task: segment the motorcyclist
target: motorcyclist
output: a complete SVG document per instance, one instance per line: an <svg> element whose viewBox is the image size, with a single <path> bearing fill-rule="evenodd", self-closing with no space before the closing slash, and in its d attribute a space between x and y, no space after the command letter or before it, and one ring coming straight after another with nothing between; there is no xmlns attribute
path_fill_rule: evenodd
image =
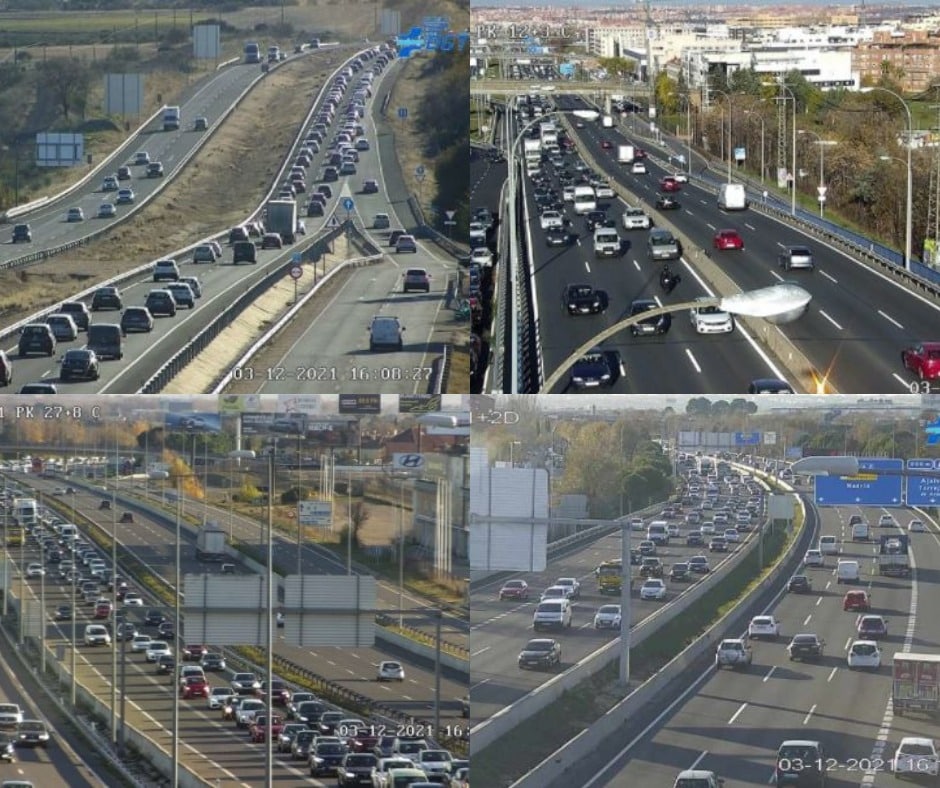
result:
<svg viewBox="0 0 940 788"><path fill-rule="evenodd" d="M662 288L668 290L674 285L674 276L669 268L668 264L665 263L660 274L660 283Z"/></svg>

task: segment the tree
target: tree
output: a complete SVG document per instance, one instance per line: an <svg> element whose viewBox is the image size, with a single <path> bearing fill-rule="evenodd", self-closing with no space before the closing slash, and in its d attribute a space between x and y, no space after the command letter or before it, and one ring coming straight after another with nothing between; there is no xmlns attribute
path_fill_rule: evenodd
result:
<svg viewBox="0 0 940 788"><path fill-rule="evenodd" d="M65 119L69 119L72 109L83 113L92 76L91 69L81 59L58 57L43 61L40 66L43 76L42 83L52 96L53 102L57 105Z"/></svg>
<svg viewBox="0 0 940 788"><path fill-rule="evenodd" d="M357 548L362 546L360 535L362 527L369 520L370 514L364 502L359 501L353 504L351 508L351 515L352 537Z"/></svg>
<svg viewBox="0 0 940 788"><path fill-rule="evenodd" d="M678 109L679 99L679 95L677 82L668 75L665 71L661 71L656 76L654 85L655 99L659 112L663 115L670 116L676 113Z"/></svg>

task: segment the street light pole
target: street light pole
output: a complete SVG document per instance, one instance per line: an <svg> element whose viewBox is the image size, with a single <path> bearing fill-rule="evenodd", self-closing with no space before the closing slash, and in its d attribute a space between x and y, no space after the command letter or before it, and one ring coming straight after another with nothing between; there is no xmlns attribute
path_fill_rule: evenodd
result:
<svg viewBox="0 0 940 788"><path fill-rule="evenodd" d="M176 481L177 506L176 519L175 564L175 605L174 646L173 653L177 661L181 659L178 647L179 643L181 591L181 531L182 509L182 477L177 476ZM173 709L172 777L172 788L179 788L179 727L180 723L179 696L179 684L174 680L172 699Z"/></svg>
<svg viewBox="0 0 940 788"><path fill-rule="evenodd" d="M732 178L731 170L732 150L732 137L733 115L733 100L731 95L727 92L719 90L714 90L711 92L723 95L728 100L729 110L729 117L727 141L727 181L730 185ZM722 122L722 131L725 128Z"/></svg>
<svg viewBox="0 0 940 788"><path fill-rule="evenodd" d="M267 637L267 739L265 766L265 784L267 788L273 787L273 690L274 602L273 535L273 506L275 474L274 472L275 452L268 454L268 461L267 546L267 594L268 598Z"/></svg>

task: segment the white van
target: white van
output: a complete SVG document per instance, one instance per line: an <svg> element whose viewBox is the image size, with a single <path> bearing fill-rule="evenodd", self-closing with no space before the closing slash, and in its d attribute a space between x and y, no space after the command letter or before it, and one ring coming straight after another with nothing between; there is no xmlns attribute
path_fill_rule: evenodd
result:
<svg viewBox="0 0 940 788"><path fill-rule="evenodd" d="M573 207L575 215L584 215L597 209L596 195L593 187L585 185L575 186L573 202Z"/></svg>
<svg viewBox="0 0 940 788"><path fill-rule="evenodd" d="M718 207L723 210L744 210L748 208L748 203L744 184L728 183L720 185L718 193Z"/></svg>
<svg viewBox="0 0 940 788"><path fill-rule="evenodd" d="M567 628L571 626L572 614L571 604L568 599L560 598L545 601L538 604L533 615L533 629L537 631L543 628Z"/></svg>
<svg viewBox="0 0 940 788"><path fill-rule="evenodd" d="M78 538L78 530L76 524L67 523L59 525L57 531L60 537L69 540L74 540Z"/></svg>
<svg viewBox="0 0 940 788"><path fill-rule="evenodd" d="M823 555L833 555L838 554L839 551L837 538L831 535L820 536L818 548Z"/></svg>
<svg viewBox="0 0 940 788"><path fill-rule="evenodd" d="M859 562L856 560L839 560L836 569L837 584L846 583L855 583L859 582Z"/></svg>
<svg viewBox="0 0 940 788"><path fill-rule="evenodd" d="M870 537L869 527L869 523L862 521L852 524L852 541L869 541Z"/></svg>
<svg viewBox="0 0 940 788"><path fill-rule="evenodd" d="M657 520L650 523L647 529L647 540L651 541L657 544L664 545L668 545L670 537L666 521Z"/></svg>

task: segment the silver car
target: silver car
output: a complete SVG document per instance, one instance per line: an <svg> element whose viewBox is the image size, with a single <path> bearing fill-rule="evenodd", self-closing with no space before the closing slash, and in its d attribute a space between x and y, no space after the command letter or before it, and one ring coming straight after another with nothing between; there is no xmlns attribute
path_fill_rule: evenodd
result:
<svg viewBox="0 0 940 788"><path fill-rule="evenodd" d="M800 245L785 246L784 252L779 255L779 263L785 270L798 269L807 269L812 270L814 267L814 263L812 251L808 247Z"/></svg>

